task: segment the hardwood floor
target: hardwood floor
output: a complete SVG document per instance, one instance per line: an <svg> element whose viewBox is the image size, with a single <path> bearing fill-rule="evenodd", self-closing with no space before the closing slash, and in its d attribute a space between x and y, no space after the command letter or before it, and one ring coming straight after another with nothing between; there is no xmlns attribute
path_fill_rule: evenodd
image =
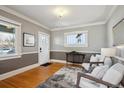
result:
<svg viewBox="0 0 124 93"><path fill-rule="evenodd" d="M51 65L46 67L40 66L31 70L25 72L12 77L8 78L4 80L0 81L0 88L34 88L38 86L38 85L42 83L55 73L57 71L64 66L64 64L58 63L54 63Z"/></svg>

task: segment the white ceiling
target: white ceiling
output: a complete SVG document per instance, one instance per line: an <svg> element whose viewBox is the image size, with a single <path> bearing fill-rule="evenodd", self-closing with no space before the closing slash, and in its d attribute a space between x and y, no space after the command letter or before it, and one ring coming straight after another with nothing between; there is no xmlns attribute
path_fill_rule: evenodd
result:
<svg viewBox="0 0 124 93"><path fill-rule="evenodd" d="M10 5L12 6L7 6L7 7L28 17L36 21L52 30L58 29L60 28L75 27L88 24L93 24L102 23L106 22L106 21L108 18L112 10L113 6L109 5L110 6L106 5L77 5L69 6L71 5L65 6L58 6L52 5L54 6L48 5ZM61 24L57 22L59 22L59 21L56 14L55 15L55 11L57 8L61 8L65 9L68 13L61 19Z"/></svg>

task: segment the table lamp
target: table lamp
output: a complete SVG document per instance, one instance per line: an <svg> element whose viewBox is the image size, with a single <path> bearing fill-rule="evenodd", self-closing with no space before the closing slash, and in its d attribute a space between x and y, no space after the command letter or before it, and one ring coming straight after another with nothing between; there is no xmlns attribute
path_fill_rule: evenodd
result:
<svg viewBox="0 0 124 93"><path fill-rule="evenodd" d="M105 56L106 57L112 57L116 55L116 48L101 48L101 55Z"/></svg>

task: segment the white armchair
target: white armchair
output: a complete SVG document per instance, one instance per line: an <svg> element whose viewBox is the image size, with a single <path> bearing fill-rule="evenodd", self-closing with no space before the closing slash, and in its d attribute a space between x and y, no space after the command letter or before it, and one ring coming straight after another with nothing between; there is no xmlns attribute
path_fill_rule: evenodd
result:
<svg viewBox="0 0 124 93"><path fill-rule="evenodd" d="M82 64L85 69L88 70L89 70L91 66L95 65L99 66L97 65L101 64L107 65L111 66L112 64L111 56L112 57L116 55L116 49L114 48L102 48L101 51L101 55L97 55L95 56L93 55L91 56L89 64L88 63L84 63Z"/></svg>
<svg viewBox="0 0 124 93"><path fill-rule="evenodd" d="M117 63L108 69L107 68L106 66L99 67L95 68L91 74L82 73L78 73L76 86L78 87L97 88L113 87L118 87L120 86L120 82L122 81L124 74L124 65L119 63Z"/></svg>
<svg viewBox="0 0 124 93"><path fill-rule="evenodd" d="M88 71L90 68L90 62L98 62L98 60L96 56L94 55L93 55L89 58L91 59L86 61L89 61L87 63L83 63L82 65L84 68L84 69Z"/></svg>
<svg viewBox="0 0 124 93"><path fill-rule="evenodd" d="M92 55L90 59L89 63L83 63L82 65L86 71L89 71L91 67L95 67L101 65L108 65L110 67L112 65L112 61L110 57L106 57L101 55L95 55L97 56Z"/></svg>

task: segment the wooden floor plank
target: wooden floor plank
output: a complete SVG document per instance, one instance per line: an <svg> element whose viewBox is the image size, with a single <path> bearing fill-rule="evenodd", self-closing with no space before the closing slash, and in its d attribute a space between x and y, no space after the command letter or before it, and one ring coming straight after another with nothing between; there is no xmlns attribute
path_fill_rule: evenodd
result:
<svg viewBox="0 0 124 93"><path fill-rule="evenodd" d="M66 64L56 63L54 63L46 67L40 66L38 67L25 72L12 77L8 78L4 80L0 81L0 88L34 88L38 86L38 85L42 83L50 77L61 68Z"/></svg>

